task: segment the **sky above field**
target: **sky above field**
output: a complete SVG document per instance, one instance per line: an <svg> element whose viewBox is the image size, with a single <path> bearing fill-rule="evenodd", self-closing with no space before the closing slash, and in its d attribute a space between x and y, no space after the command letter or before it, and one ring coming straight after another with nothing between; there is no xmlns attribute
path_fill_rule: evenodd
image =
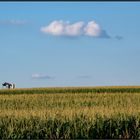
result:
<svg viewBox="0 0 140 140"><path fill-rule="evenodd" d="M36 87L81 86L100 86L123 85L140 85L140 63L139 65L140 57L140 2L0 2L0 58L1 62L0 71L0 83L7 82L15 83L17 87L21 88L28 87Z"/></svg>

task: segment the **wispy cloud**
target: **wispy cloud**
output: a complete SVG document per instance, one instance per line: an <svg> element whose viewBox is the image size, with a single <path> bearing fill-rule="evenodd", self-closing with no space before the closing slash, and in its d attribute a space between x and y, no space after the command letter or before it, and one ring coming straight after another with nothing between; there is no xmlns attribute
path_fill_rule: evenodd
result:
<svg viewBox="0 0 140 140"><path fill-rule="evenodd" d="M118 40L122 40L124 38L122 36L118 35L114 37Z"/></svg>
<svg viewBox="0 0 140 140"><path fill-rule="evenodd" d="M10 20L0 20L0 24L7 25L23 25L28 23L28 21L24 20L20 20L12 19Z"/></svg>
<svg viewBox="0 0 140 140"><path fill-rule="evenodd" d="M9 21L11 24L20 25L27 24L27 21L25 20L11 20Z"/></svg>
<svg viewBox="0 0 140 140"><path fill-rule="evenodd" d="M91 79L93 77L89 75L80 75L82 76L78 76L75 78L80 79Z"/></svg>
<svg viewBox="0 0 140 140"><path fill-rule="evenodd" d="M55 78L44 74L34 73L36 74L32 74L31 78L32 76L32 79L53 79Z"/></svg>
<svg viewBox="0 0 140 140"><path fill-rule="evenodd" d="M110 38L110 37L106 31L101 28L99 24L98 24L94 21L90 21L86 24L85 22L81 21L76 22L71 24L69 21L66 21L66 22L62 20L56 20L50 23L50 24L40 28L41 32L48 34L50 34L56 36L68 36L70 37L85 36L106 38Z"/></svg>

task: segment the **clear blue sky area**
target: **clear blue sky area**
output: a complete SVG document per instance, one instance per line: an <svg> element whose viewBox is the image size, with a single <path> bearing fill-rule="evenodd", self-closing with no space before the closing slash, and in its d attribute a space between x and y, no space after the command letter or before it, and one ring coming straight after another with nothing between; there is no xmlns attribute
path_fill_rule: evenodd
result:
<svg viewBox="0 0 140 140"><path fill-rule="evenodd" d="M140 63L139 65L140 57L140 2L0 2L0 58L1 62L0 71L0 83L7 82L15 83L17 87L21 88L28 87L42 87L75 86L100 86L123 85L140 85Z"/></svg>

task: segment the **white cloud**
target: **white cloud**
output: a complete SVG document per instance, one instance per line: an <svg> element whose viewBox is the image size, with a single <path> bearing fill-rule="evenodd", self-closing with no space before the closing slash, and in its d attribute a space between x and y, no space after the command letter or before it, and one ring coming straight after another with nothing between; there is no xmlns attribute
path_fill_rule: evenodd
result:
<svg viewBox="0 0 140 140"><path fill-rule="evenodd" d="M79 22L69 25L68 23L67 26L65 28L65 35L72 36L78 36L82 34L82 28L84 24L83 22Z"/></svg>
<svg viewBox="0 0 140 140"><path fill-rule="evenodd" d="M51 24L45 27L42 27L41 30L42 32L47 33L54 35L63 35L64 29L64 23L61 21L53 21Z"/></svg>
<svg viewBox="0 0 140 140"><path fill-rule="evenodd" d="M53 77L42 74L39 74L37 73L32 75L32 79L53 79Z"/></svg>
<svg viewBox="0 0 140 140"><path fill-rule="evenodd" d="M42 32L58 36L76 36L81 35L81 31L83 24L83 22L79 22L72 24L68 23L70 22L65 22L61 20L57 21L54 21L47 26L41 28L41 30Z"/></svg>
<svg viewBox="0 0 140 140"><path fill-rule="evenodd" d="M90 23L89 21L87 25L84 29L85 33L85 35L90 36L96 37L100 36L101 32L101 29L99 25L94 21L90 21Z"/></svg>
<svg viewBox="0 0 140 140"><path fill-rule="evenodd" d="M74 37L82 35L83 36L97 37L106 38L110 38L110 37L105 30L102 30L100 26L94 21L90 21L86 24L82 21L76 22L72 24L71 25L69 21L65 22L63 20L59 20L59 21L56 20L52 22L48 25L41 28L41 31L44 33L50 34L56 36L70 36Z"/></svg>

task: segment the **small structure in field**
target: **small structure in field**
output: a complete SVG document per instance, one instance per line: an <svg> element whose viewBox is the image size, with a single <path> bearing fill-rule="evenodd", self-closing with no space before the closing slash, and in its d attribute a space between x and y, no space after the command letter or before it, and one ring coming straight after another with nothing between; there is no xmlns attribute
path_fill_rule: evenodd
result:
<svg viewBox="0 0 140 140"><path fill-rule="evenodd" d="M5 83L2 84L2 87L6 87L8 89L14 89L15 88L15 84L5 82Z"/></svg>

